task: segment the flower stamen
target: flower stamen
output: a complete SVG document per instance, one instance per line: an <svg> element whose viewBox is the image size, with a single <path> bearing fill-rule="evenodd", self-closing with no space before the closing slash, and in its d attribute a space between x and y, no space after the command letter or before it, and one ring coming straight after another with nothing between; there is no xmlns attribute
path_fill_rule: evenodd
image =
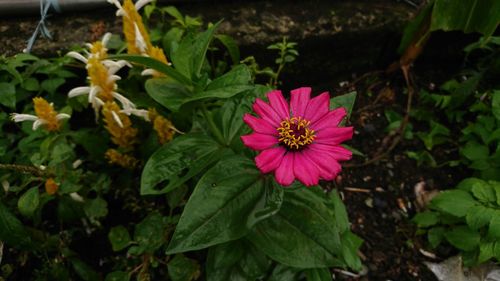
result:
<svg viewBox="0 0 500 281"><path fill-rule="evenodd" d="M284 145L291 150L298 150L309 144L311 144L316 137L315 135L315 131L309 128L310 121L306 120L301 117L292 117L282 121L279 128L277 128L279 135L279 142Z"/></svg>

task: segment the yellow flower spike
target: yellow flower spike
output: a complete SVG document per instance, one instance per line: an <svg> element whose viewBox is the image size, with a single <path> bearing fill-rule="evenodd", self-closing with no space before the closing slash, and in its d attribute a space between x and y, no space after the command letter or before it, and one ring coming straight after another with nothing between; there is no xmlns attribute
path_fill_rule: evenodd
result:
<svg viewBox="0 0 500 281"><path fill-rule="evenodd" d="M56 194L59 188L58 184L53 180L55 179L50 178L46 180L45 185L45 190L48 195L52 195Z"/></svg>
<svg viewBox="0 0 500 281"><path fill-rule="evenodd" d="M138 130L132 127L131 119L125 114L121 112L119 106L114 102L107 102L103 105L102 112L106 129L111 135L111 139L115 144L124 149L128 150L132 150L134 144L137 143L137 138Z"/></svg>
<svg viewBox="0 0 500 281"><path fill-rule="evenodd" d="M131 169L133 169L138 166L139 160L132 156L125 154L123 154L118 151L114 149L108 149L105 154L106 159L108 160L110 164L115 164L124 168Z"/></svg>
<svg viewBox="0 0 500 281"><path fill-rule="evenodd" d="M103 59L107 58L107 49L101 41L97 41L91 44L90 45L90 49L91 55L100 59Z"/></svg>
<svg viewBox="0 0 500 281"><path fill-rule="evenodd" d="M124 0L122 8L124 12L123 19L123 32L125 36L127 44L127 49L129 54L143 54L148 52L152 47L150 40L149 34L146 29L143 23L141 15L138 12L132 0Z"/></svg>
<svg viewBox="0 0 500 281"><path fill-rule="evenodd" d="M100 90L97 95L98 98L104 102L109 102L113 100L113 92L116 88L116 84L115 80L109 78L109 74L107 68L103 65L98 57L90 57L88 60L87 69L92 85L99 86Z"/></svg>
<svg viewBox="0 0 500 281"><path fill-rule="evenodd" d="M34 97L33 100L35 113L43 124L45 129L50 132L57 131L60 129L60 124L57 112L54 110L53 106L44 99L40 97Z"/></svg>
<svg viewBox="0 0 500 281"><path fill-rule="evenodd" d="M152 122L153 122L153 128L157 133L158 137L158 141L160 144L164 144L172 140L176 130L172 123L167 119L159 114L158 113L155 109L150 109L149 113L149 117Z"/></svg>

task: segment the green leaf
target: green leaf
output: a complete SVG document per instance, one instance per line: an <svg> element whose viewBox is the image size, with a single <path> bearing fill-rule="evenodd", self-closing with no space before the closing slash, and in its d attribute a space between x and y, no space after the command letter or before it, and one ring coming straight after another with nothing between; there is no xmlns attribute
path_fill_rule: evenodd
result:
<svg viewBox="0 0 500 281"><path fill-rule="evenodd" d="M185 76L189 77L193 80L199 77L202 66L205 60L205 56L216 29L220 25L220 21L207 29L206 31L199 34L194 38L191 36L184 37L180 43L171 53L171 60L176 69Z"/></svg>
<svg viewBox="0 0 500 281"><path fill-rule="evenodd" d="M168 274L172 281L189 281L198 279L200 272L200 267L196 260L190 259L181 254L177 254L167 265L168 269Z"/></svg>
<svg viewBox="0 0 500 281"><path fill-rule="evenodd" d="M21 222L7 209L7 207L0 202L0 240L4 242L11 247L22 249L28 249L31 245L31 238Z"/></svg>
<svg viewBox="0 0 500 281"><path fill-rule="evenodd" d="M452 228L445 233L445 237L450 244L459 249L466 251L472 251L478 246L480 241L480 237L479 233L473 230L466 226L457 226Z"/></svg>
<svg viewBox="0 0 500 281"><path fill-rule="evenodd" d="M125 248L129 245L131 239L129 234L126 228L125 227L120 225L120 226L115 227L111 228L111 229L108 235L108 238L112 246L113 251L119 251Z"/></svg>
<svg viewBox="0 0 500 281"><path fill-rule="evenodd" d="M246 157L234 156L221 160L200 179L186 205L169 245L167 252L169 254L201 249L243 237L255 223L270 216L279 209L279 204L266 203L266 183L261 176L260 172L255 168L255 163Z"/></svg>
<svg viewBox="0 0 500 281"><path fill-rule="evenodd" d="M495 0L462 0L458 1L444 0L436 0L433 7L430 30L432 31L439 30L449 31L452 30L461 30L467 33L472 32L479 32L489 37L495 30L500 21L500 2Z"/></svg>
<svg viewBox="0 0 500 281"><path fill-rule="evenodd" d="M456 186L456 189L472 192L472 188L476 183L483 184L487 184L485 183L487 182L477 178L467 178L463 180Z"/></svg>
<svg viewBox="0 0 500 281"><path fill-rule="evenodd" d="M141 178L141 195L166 193L178 187L185 182L219 160L223 153L223 149L213 140L202 134L187 134L176 138L171 142L159 148L148 160L143 170ZM163 182L163 186L158 189L155 186Z"/></svg>
<svg viewBox="0 0 500 281"><path fill-rule="evenodd" d="M166 233L165 233L167 225L165 219L157 212L153 212L148 215L143 221L136 225L134 233L134 239L139 245L141 252L152 253L163 245L166 240Z"/></svg>
<svg viewBox="0 0 500 281"><path fill-rule="evenodd" d="M115 271L106 275L105 280L106 281L129 281L130 279L130 277L128 273L123 271Z"/></svg>
<svg viewBox="0 0 500 281"><path fill-rule="evenodd" d="M477 203L468 192L461 190L448 190L441 193L434 197L430 204L431 208L453 215L457 217L463 217L467 214L468 209Z"/></svg>
<svg viewBox="0 0 500 281"><path fill-rule="evenodd" d="M476 199L477 198L480 202L488 203L489 202L496 202L497 200L496 194L494 188L488 184L486 183L475 183L472 187L472 193Z"/></svg>
<svg viewBox="0 0 500 281"><path fill-rule="evenodd" d="M444 235L445 231L444 227L434 227L430 229L427 234L428 240L432 248L436 248L442 241L444 239Z"/></svg>
<svg viewBox="0 0 500 281"><path fill-rule="evenodd" d="M15 108L16 100L16 95L15 86L12 84L4 82L0 82L0 104L11 108Z"/></svg>
<svg viewBox="0 0 500 281"><path fill-rule="evenodd" d="M305 271L307 281L329 281L333 280L332 275L328 268L312 268L314 269L309 269Z"/></svg>
<svg viewBox="0 0 500 281"><path fill-rule="evenodd" d="M91 281L100 280L100 278L98 274L91 267L81 260L76 258L70 258L73 268L79 277L84 281Z"/></svg>
<svg viewBox="0 0 500 281"><path fill-rule="evenodd" d="M271 263L264 253L255 248L252 244L244 240L236 240L230 242L218 245L209 249L206 266L207 277L207 281L232 280L263 280Z"/></svg>
<svg viewBox="0 0 500 281"><path fill-rule="evenodd" d="M302 280L300 276L301 276L301 270L297 268L289 267L281 264L277 264L272 273L270 277L267 281L295 281Z"/></svg>
<svg viewBox="0 0 500 281"><path fill-rule="evenodd" d="M212 81L208 86L206 90L214 90L230 86L241 85L247 85L251 82L252 78L251 77L251 73L249 69L246 65L243 64L236 66L228 72Z"/></svg>
<svg viewBox="0 0 500 281"><path fill-rule="evenodd" d="M25 216L29 217L33 216L34 212L35 212L39 205L39 194L38 187L33 187L28 190L19 198L18 203L18 208L21 214Z"/></svg>
<svg viewBox="0 0 500 281"><path fill-rule="evenodd" d="M38 91L40 87L38 80L32 77L30 77L23 81L23 88L29 91Z"/></svg>
<svg viewBox="0 0 500 281"><path fill-rule="evenodd" d="M425 21L430 15L433 5L426 5L417 15L414 19L409 22L405 27L401 41L397 51L401 55L408 47L412 41L418 40L418 38L415 38Z"/></svg>
<svg viewBox="0 0 500 281"><path fill-rule="evenodd" d="M495 90L493 91L492 100L492 112L496 119L499 120L500 120L500 90Z"/></svg>
<svg viewBox="0 0 500 281"><path fill-rule="evenodd" d="M461 150L462 154L468 159L473 161L476 160L483 160L487 158L489 154L489 150L487 146L482 145L474 141L470 141L466 143L466 144Z"/></svg>
<svg viewBox="0 0 500 281"><path fill-rule="evenodd" d="M492 237L497 239L500 238L500 210L495 210L494 214L491 218L488 231L488 236Z"/></svg>
<svg viewBox="0 0 500 281"><path fill-rule="evenodd" d="M358 251L363 241L361 238L349 231L345 231L341 236L342 246L342 256L345 263L347 267L351 268L356 271L360 271L362 268L362 264L360 259L358 255Z"/></svg>
<svg viewBox="0 0 500 281"><path fill-rule="evenodd" d="M107 202L103 199L100 197L98 197L94 199L88 199L85 201L84 210L85 214L90 218L94 218L96 219L105 217L108 213Z"/></svg>
<svg viewBox="0 0 500 281"><path fill-rule="evenodd" d="M483 263L495 256L495 244L498 244L495 242L481 242L480 246L479 247L479 255L477 259L478 264L479 263Z"/></svg>
<svg viewBox="0 0 500 281"><path fill-rule="evenodd" d="M45 80L41 83L41 88L51 94L55 93L59 87L65 83L65 79L63 78L58 77L54 78Z"/></svg>
<svg viewBox="0 0 500 281"><path fill-rule="evenodd" d="M438 213L430 211L424 211L426 212L419 213L418 212L412 220L412 221L418 225L418 227L423 227L423 228L435 225L439 222L439 218Z"/></svg>
<svg viewBox="0 0 500 281"><path fill-rule="evenodd" d="M484 226L488 225L490 221L495 214L495 210L481 205L477 205L469 208L467 212L466 219L467 225L471 228L475 230L477 230Z"/></svg>
<svg viewBox="0 0 500 281"><path fill-rule="evenodd" d="M328 207L321 191L318 193L311 188L303 188L286 191L281 210L275 215L257 224L247 237L253 243L270 257L280 263L294 267L307 268L338 266L344 266L342 254L342 248L339 231L333 210Z"/></svg>
<svg viewBox="0 0 500 281"><path fill-rule="evenodd" d="M343 107L346 109L347 113L347 118L349 118L352 112L353 107L356 99L357 93L358 92L354 91L343 95L337 96L336 96L330 99L330 109L338 108L339 107Z"/></svg>
<svg viewBox="0 0 500 281"><path fill-rule="evenodd" d="M222 34L218 34L220 35L215 35L215 38L219 40L226 48L230 56L234 66L240 63L240 51L238 46L235 40L230 36Z"/></svg>
<svg viewBox="0 0 500 281"><path fill-rule="evenodd" d="M139 64L143 65L148 68L156 70L177 81L182 84L186 85L190 85L192 84L191 80L170 66L162 62L152 58L139 55L128 55L122 54L124 55L112 55L108 58L119 60L126 60L130 62Z"/></svg>

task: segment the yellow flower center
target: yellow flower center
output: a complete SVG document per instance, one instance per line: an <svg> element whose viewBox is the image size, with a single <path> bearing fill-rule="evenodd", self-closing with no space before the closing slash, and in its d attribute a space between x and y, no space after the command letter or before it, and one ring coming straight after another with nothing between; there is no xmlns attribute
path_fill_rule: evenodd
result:
<svg viewBox="0 0 500 281"><path fill-rule="evenodd" d="M315 131L309 128L310 122L306 120L301 117L292 117L282 121L279 128L277 128L279 135L279 142L284 145L289 149L294 150L298 150L309 144L311 144L315 138Z"/></svg>
<svg viewBox="0 0 500 281"><path fill-rule="evenodd" d="M125 13L123 17L123 32L125 36L127 43L127 49L129 54L140 54L145 53L139 47L136 43L137 37L136 31L136 27L143 39L145 44L146 50L149 50L152 46L150 40L149 35L142 21L142 17L135 8L135 6L131 0L125 0L122 7Z"/></svg>
<svg viewBox="0 0 500 281"><path fill-rule="evenodd" d="M50 104L44 99L40 97L34 97L33 100L35 113L38 117L39 118L44 120L45 121L44 126L45 129L50 132L54 131L58 131L60 127L60 123L57 119L57 113L54 109L52 105Z"/></svg>
<svg viewBox="0 0 500 281"><path fill-rule="evenodd" d="M93 56L88 59L87 71L91 81L91 84L95 86L99 86L100 90L98 94L98 97L105 102L113 101L112 91L113 92L115 88L115 82L112 80L108 80L109 74L107 68L103 65L98 57Z"/></svg>
<svg viewBox="0 0 500 281"><path fill-rule="evenodd" d="M137 138L138 130L132 127L131 121L129 117L123 113L121 113L118 105L114 102L106 102L103 107L102 110L106 130L110 133L112 142L125 150L129 151L133 149L133 145L138 142ZM118 118L120 123L116 119Z"/></svg>

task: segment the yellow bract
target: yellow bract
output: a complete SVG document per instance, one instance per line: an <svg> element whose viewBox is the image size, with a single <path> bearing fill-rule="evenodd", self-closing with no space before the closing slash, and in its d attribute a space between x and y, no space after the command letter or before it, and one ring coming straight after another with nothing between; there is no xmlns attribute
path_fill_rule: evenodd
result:
<svg viewBox="0 0 500 281"><path fill-rule="evenodd" d="M91 56L94 56L100 59L105 59L107 56L107 50L101 41L97 41L93 43L92 43L90 48Z"/></svg>
<svg viewBox="0 0 500 281"><path fill-rule="evenodd" d="M33 98L34 108L35 112L39 119L41 119L44 121L43 125L46 130L50 132L54 131L58 131L60 128L60 124L57 118L57 113L54 109L52 105L50 104L44 99L40 97Z"/></svg>
<svg viewBox="0 0 500 281"><path fill-rule="evenodd" d="M105 154L106 159L108 159L109 163L118 165L124 168L131 169L133 169L138 165L139 161L135 157L125 154L123 154L118 151L114 149L108 149Z"/></svg>
<svg viewBox="0 0 500 281"><path fill-rule="evenodd" d="M132 0L125 0L122 7L124 11L123 22L123 32L125 36L127 44L127 49L129 54L143 54L152 48L149 35L142 21L142 17L141 16L136 9ZM145 50L141 50L137 43L140 42L140 44L144 44Z"/></svg>
<svg viewBox="0 0 500 281"><path fill-rule="evenodd" d="M175 133L174 127L173 125L169 120L162 116L158 114L158 112L154 109L150 109L149 114L150 119L153 123L153 127L155 131L156 131L158 136L158 140L160 144L164 144L172 140Z"/></svg>
<svg viewBox="0 0 500 281"><path fill-rule="evenodd" d="M57 193L59 187L57 183L51 178L50 178L46 180L45 185L45 190L47 194L52 195L56 193Z"/></svg>
<svg viewBox="0 0 500 281"><path fill-rule="evenodd" d="M126 115L120 112L119 106L114 102L107 102L103 105L102 112L106 129L111 135L111 140L117 145L122 148L126 150L132 150L134 144L137 143L137 138L136 138L138 131L137 129L132 127L131 119Z"/></svg>
<svg viewBox="0 0 500 281"><path fill-rule="evenodd" d="M292 117L281 122L280 127L276 129L279 133L279 141L284 144L290 149L297 150L307 145L312 143L316 136L314 130L309 128L310 122L306 120L301 117Z"/></svg>

